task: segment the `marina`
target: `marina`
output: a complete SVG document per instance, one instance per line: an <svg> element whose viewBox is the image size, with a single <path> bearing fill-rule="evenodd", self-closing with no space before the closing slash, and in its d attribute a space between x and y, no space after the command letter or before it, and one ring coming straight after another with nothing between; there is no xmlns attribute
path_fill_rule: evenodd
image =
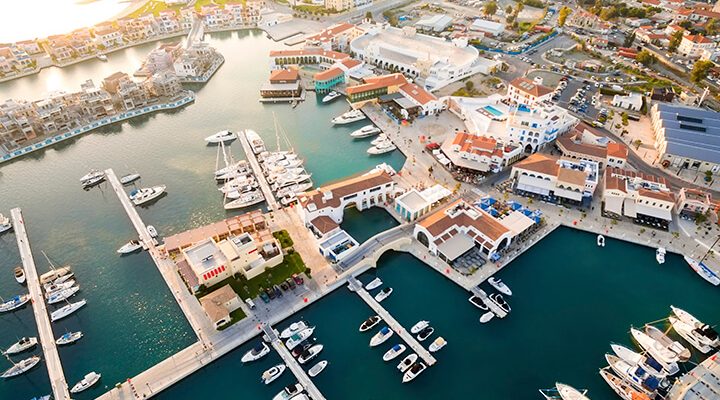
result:
<svg viewBox="0 0 720 400"><path fill-rule="evenodd" d="M254 173L269 209L276 210L280 208L280 207L267 181L259 164L256 156L249 143L244 131L242 132L238 132L237 135L252 169Z"/></svg>

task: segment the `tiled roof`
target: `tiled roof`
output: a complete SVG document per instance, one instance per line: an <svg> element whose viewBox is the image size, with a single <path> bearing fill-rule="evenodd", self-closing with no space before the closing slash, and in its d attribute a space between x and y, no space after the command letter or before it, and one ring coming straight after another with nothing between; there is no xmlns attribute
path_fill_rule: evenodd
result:
<svg viewBox="0 0 720 400"><path fill-rule="evenodd" d="M648 182L652 182L660 184L667 186L667 181L662 177L658 177L653 175L645 174L641 172L632 171L613 167L608 167L606 172L614 175L627 177L632 178L638 177Z"/></svg>
<svg viewBox="0 0 720 400"><path fill-rule="evenodd" d="M558 171L557 178L558 182L563 182L568 183L579 186L584 186L587 176L585 172L568 168L560 168Z"/></svg>
<svg viewBox="0 0 720 400"><path fill-rule="evenodd" d="M696 35L685 35L684 38L692 42L705 44L712 43L712 40L709 39L702 35L698 34Z"/></svg>
<svg viewBox="0 0 720 400"><path fill-rule="evenodd" d="M320 48L316 48L311 48L300 49L280 50L276 50L270 51L270 57L293 56L323 56L338 61L351 57L347 54L335 51L327 51Z"/></svg>
<svg viewBox="0 0 720 400"><path fill-rule="evenodd" d="M668 192L653 190L643 189L639 189L638 192L639 196L648 197L659 200L664 201L670 202L674 202L674 196L672 192Z"/></svg>
<svg viewBox="0 0 720 400"><path fill-rule="evenodd" d="M461 198L442 209L437 211L421 221L419 225L427 229L429 233L436 237L451 228L456 227L473 227L494 241L498 239L509 230L489 214L482 210L466 203ZM445 212L458 206L462 206L478 214L478 218L473 218L466 212L458 212L452 217Z"/></svg>
<svg viewBox="0 0 720 400"><path fill-rule="evenodd" d="M607 154L607 149L601 146L582 143L576 143L574 135L563 135L557 138L557 144L564 153L568 152L581 154L599 158L605 158Z"/></svg>
<svg viewBox="0 0 720 400"><path fill-rule="evenodd" d="M341 69L336 67L332 67L324 71L319 72L315 74L313 78L317 81L321 81L328 80L343 74L344 73Z"/></svg>
<svg viewBox="0 0 720 400"><path fill-rule="evenodd" d="M351 29L356 28L356 26L352 24L348 23L341 23L332 26L314 35L310 36L305 39L308 41L315 41L326 42L332 40L336 36L342 33Z"/></svg>
<svg viewBox="0 0 720 400"><path fill-rule="evenodd" d="M611 157L618 158L627 159L628 151L627 146L621 143L612 142L607 144L607 155Z"/></svg>
<svg viewBox="0 0 720 400"><path fill-rule="evenodd" d="M556 158L543 154L535 153L514 165L514 167L553 176L557 176L560 167Z"/></svg>
<svg viewBox="0 0 720 400"><path fill-rule="evenodd" d="M323 215L317 217L310 221L310 222L320 233L324 235L340 226L328 216Z"/></svg>
<svg viewBox="0 0 720 400"><path fill-rule="evenodd" d="M393 182L392 178L384 170L366 175L361 175L335 183L298 195L299 202L304 208L313 203L318 209L329 207L338 207L343 197L389 183ZM332 192L332 198L325 200L323 198L323 193Z"/></svg>
<svg viewBox="0 0 720 400"><path fill-rule="evenodd" d="M238 296L232 289L228 283L222 287L203 297L199 300L203 308L213 322L217 321L228 316L229 313L224 304Z"/></svg>
<svg viewBox="0 0 720 400"><path fill-rule="evenodd" d="M346 91L348 95L356 93L360 93L384 87L395 86L399 86L407 83L406 78L400 73L394 73L396 74L384 75L382 76L365 78L365 83L359 85L348 87Z"/></svg>
<svg viewBox="0 0 720 400"><path fill-rule="evenodd" d="M424 105L433 100L437 100L437 97L432 94L424 89L413 83L406 83L399 88L406 96L410 97L422 105Z"/></svg>
<svg viewBox="0 0 720 400"><path fill-rule="evenodd" d="M536 97L540 97L548 94L554 91L550 88L542 85L535 84L532 80L524 77L519 77L510 82L510 86L511 85L519 90L529 94Z"/></svg>
<svg viewBox="0 0 720 400"><path fill-rule="evenodd" d="M618 190L624 192L622 193L627 193L625 181L614 175L606 171L605 176L605 190Z"/></svg>
<svg viewBox="0 0 720 400"><path fill-rule="evenodd" d="M272 82L277 81L297 81L299 78L299 73L297 69L281 69L277 70L274 70L271 72L269 80Z"/></svg>

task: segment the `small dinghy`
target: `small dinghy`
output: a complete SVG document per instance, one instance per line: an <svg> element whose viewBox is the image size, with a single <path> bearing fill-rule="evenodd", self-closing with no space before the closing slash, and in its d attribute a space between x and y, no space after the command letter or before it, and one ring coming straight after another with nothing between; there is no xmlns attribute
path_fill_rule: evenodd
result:
<svg viewBox="0 0 720 400"><path fill-rule="evenodd" d="M407 356L398 364L397 369L401 371L401 372L405 372L412 365L417 361L418 357L418 355L414 353L412 353Z"/></svg>
<svg viewBox="0 0 720 400"><path fill-rule="evenodd" d="M88 389L97 383L101 378L101 374L94 372L90 372L79 382L73 386L70 392L74 394L79 393Z"/></svg>
<svg viewBox="0 0 720 400"><path fill-rule="evenodd" d="M69 332L64 334L59 338L56 340L56 344L59 345L68 345L73 343L79 340L83 337L83 333L80 331L76 331L78 332Z"/></svg>
<svg viewBox="0 0 720 400"><path fill-rule="evenodd" d="M370 342L370 346L373 347L377 346L383 343L391 337L394 333L394 331L393 331L386 326L385 326L375 335L373 337Z"/></svg>
<svg viewBox="0 0 720 400"><path fill-rule="evenodd" d="M117 250L117 253L122 254L129 254L138 250L142 248L142 244L137 240L131 240L131 241L127 243L121 247Z"/></svg>
<svg viewBox="0 0 720 400"><path fill-rule="evenodd" d="M10 355L20 353L29 350L37 345L38 341L36 337L23 337L15 343L8 348L4 353L6 355Z"/></svg>
<svg viewBox="0 0 720 400"><path fill-rule="evenodd" d="M126 185L131 183L137 180L141 177L141 175L137 173L133 173L122 176L120 179L120 183L123 185Z"/></svg>
<svg viewBox="0 0 720 400"><path fill-rule="evenodd" d="M26 282L26 279L24 271L22 267L20 266L19 266L14 269L14 275L17 282L22 285Z"/></svg>
<svg viewBox="0 0 720 400"><path fill-rule="evenodd" d="M263 342L262 342L249 351L245 353L241 359L241 362L245 363L253 361L258 360L268 354L270 350L269 346Z"/></svg>
<svg viewBox="0 0 720 400"><path fill-rule="evenodd" d="M286 365L282 364L279 364L274 366L263 372L261 379L263 383L267 385L271 383L279 377L286 369Z"/></svg>
<svg viewBox="0 0 720 400"><path fill-rule="evenodd" d="M328 364L328 361L324 360L322 360L316 364L308 370L308 373L310 377L314 377L321 373L325 368Z"/></svg>
<svg viewBox="0 0 720 400"><path fill-rule="evenodd" d="M512 296L512 292L508 286L498 278L491 277L488 281L490 284L492 286L501 293L506 295L508 296Z"/></svg>
<svg viewBox="0 0 720 400"><path fill-rule="evenodd" d="M379 278L375 278L365 286L365 289L369 291L374 289L382 285L383 281Z"/></svg>
<svg viewBox="0 0 720 400"><path fill-rule="evenodd" d="M429 326L429 321L425 320L421 320L414 325L412 326L410 331L412 334L416 334L428 326Z"/></svg>
<svg viewBox="0 0 720 400"><path fill-rule="evenodd" d="M378 293L374 296L375 300L379 303L381 302L392 294L393 290L393 289L389 287L383 289Z"/></svg>
<svg viewBox="0 0 720 400"><path fill-rule="evenodd" d="M372 328L378 324L381 320L380 316L375 315L370 317L361 324L359 330L360 332L364 332Z"/></svg>
<svg viewBox="0 0 720 400"><path fill-rule="evenodd" d="M443 337L439 337L434 340L429 347L429 351L432 352L436 352L445 347L447 343L445 339Z"/></svg>
<svg viewBox="0 0 720 400"><path fill-rule="evenodd" d="M417 334L416 338L421 342L425 340L434 333L434 328L430 326L428 326L424 328Z"/></svg>
<svg viewBox="0 0 720 400"><path fill-rule="evenodd" d="M598 235L597 238L597 246L601 247L605 247L605 237L602 235Z"/></svg>
<svg viewBox="0 0 720 400"><path fill-rule="evenodd" d="M224 143L236 139L236 135L232 132L227 130L224 130L209 136L204 139L208 144L218 144L222 142Z"/></svg>
<svg viewBox="0 0 720 400"><path fill-rule="evenodd" d="M486 323L493 319L495 316L495 314L491 311L489 311L485 313L479 318L480 323Z"/></svg>
<svg viewBox="0 0 720 400"><path fill-rule="evenodd" d="M383 361L390 361L394 359L401 354L406 350L406 346L403 344L396 344L386 352L383 356Z"/></svg>

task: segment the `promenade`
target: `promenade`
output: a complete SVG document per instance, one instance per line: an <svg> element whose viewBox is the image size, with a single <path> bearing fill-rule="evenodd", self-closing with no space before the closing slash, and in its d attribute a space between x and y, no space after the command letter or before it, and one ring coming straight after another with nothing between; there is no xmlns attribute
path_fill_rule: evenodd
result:
<svg viewBox="0 0 720 400"><path fill-rule="evenodd" d="M70 399L68 387L55 341L55 336L53 332L35 263L33 258L24 220L20 208L11 209L11 215L28 288L32 299L32 307L38 329L39 339L44 355L45 364L48 371L54 399L61 400Z"/></svg>
<svg viewBox="0 0 720 400"><path fill-rule="evenodd" d="M246 157L252 168L269 209L272 211L280 209L280 206L271 190L255 154L252 150L244 131L236 133L245 153Z"/></svg>

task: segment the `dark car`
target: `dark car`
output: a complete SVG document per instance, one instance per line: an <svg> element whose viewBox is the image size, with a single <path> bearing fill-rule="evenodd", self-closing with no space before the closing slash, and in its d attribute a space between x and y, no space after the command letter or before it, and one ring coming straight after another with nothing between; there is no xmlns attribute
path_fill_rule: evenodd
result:
<svg viewBox="0 0 720 400"><path fill-rule="evenodd" d="M288 279L284 282L289 286L290 290L295 289L296 285L292 278L286 278Z"/></svg>
<svg viewBox="0 0 720 400"><path fill-rule="evenodd" d="M262 300L264 303L268 303L270 302L270 298L269 297L266 293L261 291L259 295Z"/></svg>
<svg viewBox="0 0 720 400"><path fill-rule="evenodd" d="M274 290L270 288L266 288L265 291L265 292L269 297L271 300L275 298L276 296L275 292Z"/></svg>
<svg viewBox="0 0 720 400"><path fill-rule="evenodd" d="M296 274L293 274L292 278L297 285L303 285L304 283L304 282L303 278Z"/></svg>
<svg viewBox="0 0 720 400"><path fill-rule="evenodd" d="M274 285L274 291L278 298L283 296L283 294L279 286L278 285Z"/></svg>
<svg viewBox="0 0 720 400"><path fill-rule="evenodd" d="M280 288L284 291L287 291L289 289L289 285L285 282L283 282L280 284Z"/></svg>

